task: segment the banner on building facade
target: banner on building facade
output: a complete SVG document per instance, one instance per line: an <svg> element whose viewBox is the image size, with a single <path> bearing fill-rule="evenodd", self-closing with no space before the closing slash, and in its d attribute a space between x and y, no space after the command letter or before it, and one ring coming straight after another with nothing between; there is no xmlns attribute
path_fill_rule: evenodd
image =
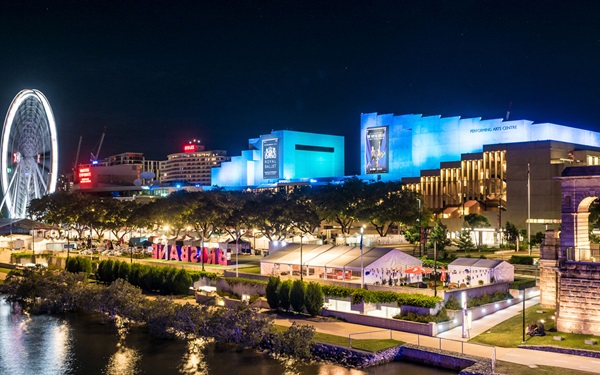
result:
<svg viewBox="0 0 600 375"><path fill-rule="evenodd" d="M366 128L366 145L365 150L366 164L366 174L371 174L388 173L388 158L389 152L388 129L387 125L382 127Z"/></svg>
<svg viewBox="0 0 600 375"><path fill-rule="evenodd" d="M264 139L262 144L263 148L263 179L280 179L279 168L280 153L279 146L279 138L271 138L269 139Z"/></svg>

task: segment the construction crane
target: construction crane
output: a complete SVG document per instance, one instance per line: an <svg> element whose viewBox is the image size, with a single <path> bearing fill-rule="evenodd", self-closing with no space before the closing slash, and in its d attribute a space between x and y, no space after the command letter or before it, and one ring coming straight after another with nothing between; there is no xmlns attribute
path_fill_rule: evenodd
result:
<svg viewBox="0 0 600 375"><path fill-rule="evenodd" d="M105 126L101 137L99 142L95 148L94 146L94 151L95 149L96 153L92 152L90 153L91 157L90 161L92 165L97 165L98 163L98 159L105 135L106 131L106 126Z"/></svg>
<svg viewBox="0 0 600 375"><path fill-rule="evenodd" d="M75 183L77 183L77 174L78 162L80 151L82 140L82 135L80 135L78 146L72 169L73 181Z"/></svg>

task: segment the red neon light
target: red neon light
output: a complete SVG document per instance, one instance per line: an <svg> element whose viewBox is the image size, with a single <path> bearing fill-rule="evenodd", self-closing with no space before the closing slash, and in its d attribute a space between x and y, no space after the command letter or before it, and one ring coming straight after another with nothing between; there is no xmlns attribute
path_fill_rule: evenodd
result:
<svg viewBox="0 0 600 375"><path fill-rule="evenodd" d="M192 144L188 145L184 145L184 152L188 153L193 152L195 152L196 148L196 145Z"/></svg>
<svg viewBox="0 0 600 375"><path fill-rule="evenodd" d="M82 186L86 184L85 188L90 186L86 186L92 184L92 175L91 171L89 167L85 167L87 168L80 168L78 172L79 181Z"/></svg>

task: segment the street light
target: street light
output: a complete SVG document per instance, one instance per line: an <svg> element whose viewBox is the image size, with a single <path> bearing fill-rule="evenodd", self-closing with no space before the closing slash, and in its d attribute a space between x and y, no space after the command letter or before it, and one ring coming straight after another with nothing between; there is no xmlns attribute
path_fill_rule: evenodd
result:
<svg viewBox="0 0 600 375"><path fill-rule="evenodd" d="M302 261L303 249L303 235L301 232L300 237L300 279L302 282L303 278L303 265Z"/></svg>
<svg viewBox="0 0 600 375"><path fill-rule="evenodd" d="M238 273L239 265L238 261L239 243L239 232L240 231L236 230L236 277L238 277Z"/></svg>
<svg viewBox="0 0 600 375"><path fill-rule="evenodd" d="M204 237L203 228L200 229L201 233L201 257L202 267L202 271L205 271L204 262L205 264L204 257Z"/></svg>
<svg viewBox="0 0 600 375"><path fill-rule="evenodd" d="M364 227L363 225L360 229L361 236L360 241L360 247L361 267L361 289L364 289L364 272L363 253L363 241Z"/></svg>
<svg viewBox="0 0 600 375"><path fill-rule="evenodd" d="M421 199L417 197L419 212L419 220L418 218L419 224L419 256L421 256L422 248L423 237L422 228L422 216Z"/></svg>

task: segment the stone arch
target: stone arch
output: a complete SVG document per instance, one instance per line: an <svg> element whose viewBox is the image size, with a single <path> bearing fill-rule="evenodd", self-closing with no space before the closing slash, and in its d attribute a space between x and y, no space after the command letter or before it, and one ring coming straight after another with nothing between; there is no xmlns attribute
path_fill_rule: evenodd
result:
<svg viewBox="0 0 600 375"><path fill-rule="evenodd" d="M593 201L600 197L600 167L570 167L565 169L561 177L557 178L561 181L562 204L560 244L560 258L573 261L594 261L591 254L589 236L589 208Z"/></svg>

